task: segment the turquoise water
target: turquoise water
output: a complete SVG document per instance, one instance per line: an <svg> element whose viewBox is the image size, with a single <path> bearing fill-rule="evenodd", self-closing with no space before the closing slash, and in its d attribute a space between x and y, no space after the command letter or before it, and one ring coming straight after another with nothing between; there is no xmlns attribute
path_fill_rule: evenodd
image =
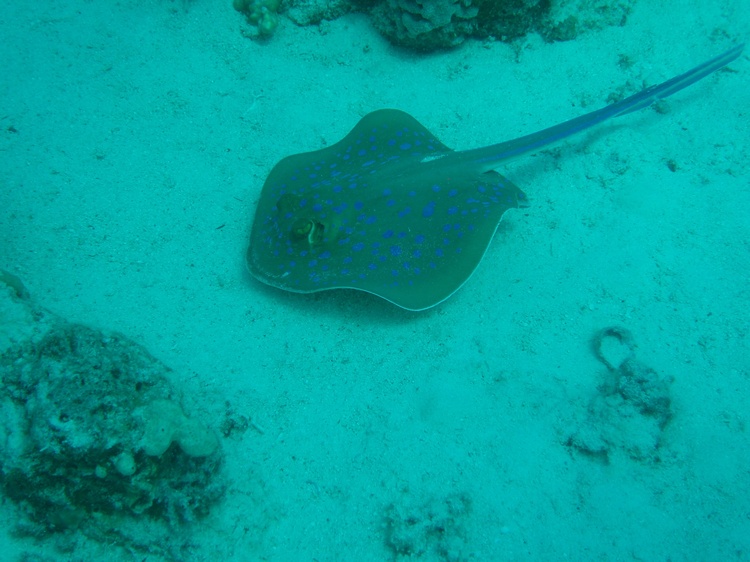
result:
<svg viewBox="0 0 750 562"><path fill-rule="evenodd" d="M748 212L750 208L747 55L664 103L499 169L529 196L530 207L507 212L479 268L462 289L435 309L410 313L368 294L346 291L299 295L268 288L251 278L243 265L252 218L265 175L286 155L333 145L367 112L388 107L408 111L450 147L468 149L515 138L571 118L678 74L746 39L750 15L741 2L635 3L625 25L590 30L571 42L546 43L534 33L513 43L470 41L451 51L422 55L393 48L360 13L303 29L283 17L274 37L260 43L242 36L243 18L227 3L191 2L54 3L1 7L2 65L0 267L20 276L35 301L74 322L124 333L172 368L171 383L189 397L192 415L217 430L224 455L225 496L200 523L174 529L176 559L287 560L744 560L750 558L750 446L746 430L750 389ZM33 552L53 560L132 559L112 529L98 535L85 525L36 540L23 534L24 510L7 501L0 506L3 547L16 559ZM244 430L224 435L220 427L228 418L252 420ZM149 557L148 536L135 550Z"/></svg>

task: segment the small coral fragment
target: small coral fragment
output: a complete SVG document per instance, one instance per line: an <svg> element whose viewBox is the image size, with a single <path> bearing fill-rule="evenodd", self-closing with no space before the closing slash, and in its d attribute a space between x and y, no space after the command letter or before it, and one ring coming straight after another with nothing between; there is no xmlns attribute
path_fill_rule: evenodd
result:
<svg viewBox="0 0 750 562"><path fill-rule="evenodd" d="M197 421L189 419L185 419L184 423L178 430L175 435L175 439L182 450L185 454L191 457L205 457L210 455L217 449L218 445L217 439L213 433Z"/></svg>
<svg viewBox="0 0 750 562"><path fill-rule="evenodd" d="M191 457L206 457L215 451L218 445L217 440L213 433L198 422L187 418L180 407L176 404L168 400L155 400L142 409L141 414L144 426L144 432L141 445L144 452L150 456L160 456L165 453L172 443L176 442L185 454Z"/></svg>
<svg viewBox="0 0 750 562"><path fill-rule="evenodd" d="M280 4L280 0L234 0L233 5L236 10L245 14L248 22L257 28L258 34L265 37L270 36L275 30L278 25L278 11Z"/></svg>
<svg viewBox="0 0 750 562"><path fill-rule="evenodd" d="M114 459L113 463L117 471L123 476L129 477L135 474L137 467L134 457L129 453L123 452Z"/></svg>

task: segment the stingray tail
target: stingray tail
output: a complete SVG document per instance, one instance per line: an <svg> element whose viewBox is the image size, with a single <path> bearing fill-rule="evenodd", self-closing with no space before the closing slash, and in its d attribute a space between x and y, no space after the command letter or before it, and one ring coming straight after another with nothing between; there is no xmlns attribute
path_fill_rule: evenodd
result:
<svg viewBox="0 0 750 562"><path fill-rule="evenodd" d="M610 119L642 109L687 87L725 66L739 57L745 45L741 44L687 72L662 83L651 87L611 105L532 134L498 144L463 152L484 171L492 170L501 163L558 142Z"/></svg>

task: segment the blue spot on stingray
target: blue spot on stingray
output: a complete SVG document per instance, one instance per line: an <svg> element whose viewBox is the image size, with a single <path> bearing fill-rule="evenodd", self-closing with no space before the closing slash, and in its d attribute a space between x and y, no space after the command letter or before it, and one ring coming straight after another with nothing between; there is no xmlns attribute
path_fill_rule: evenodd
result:
<svg viewBox="0 0 750 562"><path fill-rule="evenodd" d="M421 244L424 242L425 238L425 236L421 234L414 236L414 242L417 244Z"/></svg>
<svg viewBox="0 0 750 562"><path fill-rule="evenodd" d="M402 150L408 150L412 148L412 145L409 143L403 143L398 147Z"/></svg>
<svg viewBox="0 0 750 562"><path fill-rule="evenodd" d="M363 202L359 201L356 201L354 204L354 208L357 210L361 210L364 206Z"/></svg>
<svg viewBox="0 0 750 562"><path fill-rule="evenodd" d="M400 255L402 251L401 247L397 245L395 245L390 247L390 251L391 255L395 257Z"/></svg>
<svg viewBox="0 0 750 562"><path fill-rule="evenodd" d="M424 218L428 218L432 216L434 214L435 208L435 204L434 202L430 202L426 205L425 205L422 211L422 215Z"/></svg>
<svg viewBox="0 0 750 562"><path fill-rule="evenodd" d="M355 251L360 251L364 249L365 248L365 244L363 242L359 242L353 245L352 246L352 250Z"/></svg>
<svg viewBox="0 0 750 562"><path fill-rule="evenodd" d="M411 211L411 209L407 207L407 208L401 210L398 214L399 217L402 218L408 215Z"/></svg>
<svg viewBox="0 0 750 562"><path fill-rule="evenodd" d="M393 230L388 230L383 233L383 238L390 238L392 237L394 233Z"/></svg>

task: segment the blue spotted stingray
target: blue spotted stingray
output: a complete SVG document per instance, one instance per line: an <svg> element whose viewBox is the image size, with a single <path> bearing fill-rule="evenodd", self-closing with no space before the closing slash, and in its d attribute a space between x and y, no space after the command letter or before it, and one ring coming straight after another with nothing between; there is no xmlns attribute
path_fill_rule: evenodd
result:
<svg viewBox="0 0 750 562"><path fill-rule="evenodd" d="M385 109L366 114L343 139L330 147L283 158L271 171L263 187L257 207L246 260L250 271L258 280L281 289L301 293L347 288L369 292L408 310L420 311L441 303L461 287L478 266L506 210L527 205L527 196L514 184L494 170L508 160L538 150L603 122L647 107L700 80L738 58L744 46L739 45L689 71L601 109L526 136L490 146L454 152L411 116L399 110Z"/></svg>

